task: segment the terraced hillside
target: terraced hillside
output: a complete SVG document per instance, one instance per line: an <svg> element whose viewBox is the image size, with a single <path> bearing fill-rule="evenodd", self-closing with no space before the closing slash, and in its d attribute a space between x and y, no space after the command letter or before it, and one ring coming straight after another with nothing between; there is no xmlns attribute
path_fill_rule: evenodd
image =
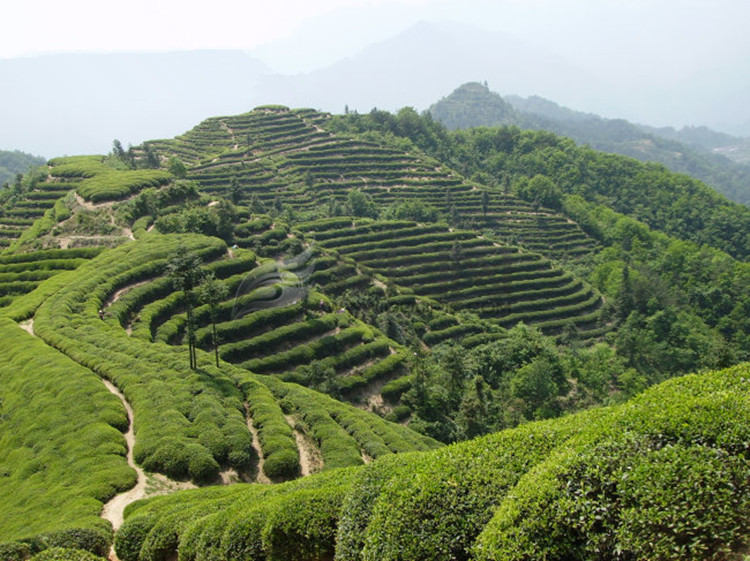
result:
<svg viewBox="0 0 750 561"><path fill-rule="evenodd" d="M90 380L102 379L116 388L136 419L134 461L147 471L204 484L216 481L277 481L339 467L360 465L382 455L435 447L439 444L408 429L304 388L224 364L217 368L210 353L199 353L198 370L189 369L185 349L151 342L150 330L139 323L131 336L129 319L136 310L143 315L153 295L171 295L172 287L163 277L166 256L182 243L207 263L206 269L229 282L240 281L258 264L251 252L229 259L226 244L214 238L154 235L101 253L67 274L63 284L54 277L44 281L33 291L13 299L4 315L24 323L25 328L39 338L33 340L55 361L74 365L75 375ZM33 537L54 527L33 526L4 535L2 539L44 539L48 545L71 544L99 551L110 540L106 525L86 523L87 532L73 531L41 538ZM6 517L17 517L25 507L24 494L12 492L2 500ZM123 488L121 484L82 493L80 500L105 502ZM5 392L3 415L16 415L20 405ZM70 379L47 379L47 392L60 393ZM14 341L22 331L11 322L2 324L8 332L3 340ZM74 515L53 528L78 528ZM12 362L2 362L3 377L12 371ZM34 440L45 436L32 431L28 446L35 447ZM162 486L175 489L181 485L166 479ZM28 383L43 373L43 369L28 375ZM293 313L299 312L299 301L289 303ZM354 330L359 336L366 327L361 324ZM123 430L122 420L119 416L115 427ZM9 480L6 488L12 491L15 480ZM35 397L30 395L29 406L36 406ZM320 322L331 321L323 313Z"/></svg>
<svg viewBox="0 0 750 561"><path fill-rule="evenodd" d="M33 177L29 177L27 189L18 195L12 203L0 209L0 251L10 246L39 219L46 215L51 220L67 214L67 210L60 199L70 190L69 186L61 184L55 181L45 180L42 173L34 173Z"/></svg>
<svg viewBox="0 0 750 561"><path fill-rule="evenodd" d="M422 225L412 222L383 222L364 220L335 219L299 225L302 229L325 247L333 249L421 296L427 297L448 305L457 311L469 311L502 327L509 327L521 322L535 325L545 331L554 333L566 325L574 325L585 335L586 331L599 332L601 297L589 287L553 265L538 254L521 251L515 247L498 243L470 231L450 229L441 225Z"/></svg>
<svg viewBox="0 0 750 561"><path fill-rule="evenodd" d="M746 550L750 499L745 450L750 424L746 365L735 369L672 380L621 406L588 411L561 420L527 424L519 428L426 453L384 458L362 468L336 471L271 488L248 486L187 492L135 504L116 540L117 553L125 561L143 561L177 553L183 559L331 559L344 560L461 559L488 560L571 559L741 559Z"/></svg>
<svg viewBox="0 0 750 561"><path fill-rule="evenodd" d="M345 397L385 379L404 374L405 348L335 305L326 294L334 294L339 290L372 286L372 277L365 275L350 276L355 267L322 252L307 251L287 261L257 260L253 253L236 250L233 258L217 260L204 267L223 283L227 290L225 299L219 303L212 316L209 306L204 304L194 309L197 347L211 351L215 335L221 343L218 353L221 359L258 374L272 374L281 379L321 388L332 394ZM184 342L187 320L183 293L175 290L171 278L161 276L136 284L120 293L116 302L104 308L104 315L115 317L132 337L144 340L179 345Z"/></svg>
<svg viewBox="0 0 750 561"><path fill-rule="evenodd" d="M659 352L683 366L700 353L702 367L738 362L743 341L730 323L658 308L665 302L728 302L747 270L727 256L649 235L648 228L610 213L590 214L581 202L576 210L590 232L605 218L626 241L604 250L566 216L460 176L403 141L376 135L347 136L328 132L329 115L270 106L240 116L211 118L176 139L150 141L122 156L80 156L53 160L6 208L24 210L27 198L54 193L0 255L0 352L0 510L0 559L73 558L83 550L123 561L238 559L262 560L736 558L747 547L747 365L667 383L622 406L595 409L595 404L620 403L680 368L650 379L640 365ZM707 254L712 267L686 266L678 279L641 266L640 260L663 246L671 263ZM687 284L692 290L669 300L668 282ZM711 287L698 277L721 270L723 284ZM626 319L617 315L627 305L640 308ZM730 309L732 322L743 308L742 300ZM670 343L649 339L653 327ZM446 447L426 434L447 443L486 436Z"/></svg>
<svg viewBox="0 0 750 561"><path fill-rule="evenodd" d="M11 255L0 256L0 307L10 304L14 297L28 293L37 288L43 281L66 271L74 270L89 259L101 253L102 247L91 247L93 248L63 249L55 249Z"/></svg>
<svg viewBox="0 0 750 561"><path fill-rule="evenodd" d="M175 140L150 142L149 146L163 154L179 156L189 165L189 176L197 181L204 192L227 196L234 192L236 201L247 203L252 200L268 209L288 205L298 211L313 210L322 204L344 204L349 191L356 188L372 196L375 202L384 206L400 200L419 199L473 228L491 230L503 239L560 257L566 255L578 255L592 250L594 243L576 224L551 211L537 208L513 196L468 182L432 158L357 138L342 137L325 131L327 116L310 110L291 110L281 107L267 107L244 115L210 119Z"/></svg>

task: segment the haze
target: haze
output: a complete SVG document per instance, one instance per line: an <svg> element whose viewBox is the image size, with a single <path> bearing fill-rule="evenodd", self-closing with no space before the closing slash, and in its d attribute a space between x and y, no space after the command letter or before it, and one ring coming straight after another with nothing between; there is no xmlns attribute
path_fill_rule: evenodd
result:
<svg viewBox="0 0 750 561"><path fill-rule="evenodd" d="M125 4L104 4L90 0L59 2L32 0L3 7L4 30L0 37L0 123L0 149L20 149L50 157L64 153L107 152L114 137L134 144L150 138L177 135L211 114L245 111L260 103L293 103L341 113L346 105L363 112L374 106L393 110L408 104L421 110L467 80L486 80L498 94L541 95L574 109L660 126L707 125L730 133L750 135L750 38L745 27L750 18L750 3L739 0L698 1L584 0L579 2L544 0L349 0L250 2L223 0L210 3L136 0ZM92 68L69 56L53 80L46 73L56 59L39 55L64 52L86 53L191 51L234 49L225 63L216 52L203 68L186 59L184 71L147 71L148 85L132 92L118 77L138 81L139 63L124 71L98 59L96 76L84 75ZM424 73L418 83L409 83L410 68ZM165 91L161 79L174 81ZM213 79L215 88L203 83ZM199 101L192 96L200 88Z"/></svg>

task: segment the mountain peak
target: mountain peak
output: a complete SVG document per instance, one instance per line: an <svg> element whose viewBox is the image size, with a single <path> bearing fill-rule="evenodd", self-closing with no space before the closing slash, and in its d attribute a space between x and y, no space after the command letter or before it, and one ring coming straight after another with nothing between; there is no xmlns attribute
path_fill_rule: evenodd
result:
<svg viewBox="0 0 750 561"><path fill-rule="evenodd" d="M448 96L443 98L428 109L433 118L441 122L449 129L466 128L478 126L493 126L517 123L518 116L512 106L508 103L498 94L490 91L486 80L484 83L474 82L468 82L461 85Z"/></svg>

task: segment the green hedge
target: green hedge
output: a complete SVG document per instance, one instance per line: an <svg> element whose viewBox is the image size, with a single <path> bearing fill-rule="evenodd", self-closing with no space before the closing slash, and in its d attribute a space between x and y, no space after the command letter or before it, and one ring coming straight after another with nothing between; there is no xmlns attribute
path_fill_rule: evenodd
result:
<svg viewBox="0 0 750 561"><path fill-rule="evenodd" d="M122 532L147 544L157 529L168 538L169 550L179 547L186 559L327 559L367 561L423 560L638 559L670 560L739 558L748 545L750 501L750 390L750 366L670 380L621 406L591 410L559 419L522 425L518 428L425 453L385 455L366 466L345 471L331 470L276 487L239 486L232 496L208 490L147 501L130 511ZM308 390L269 380L272 390L302 404L309 400Z"/></svg>
<svg viewBox="0 0 750 561"><path fill-rule="evenodd" d="M216 476L223 461L240 468L251 456L251 438L245 426L241 392L230 379L210 364L210 357L204 357L200 373L189 370L186 349L156 346L128 337L120 328L101 321L97 315L104 301L121 287L149 278L162 271L165 256L180 243L189 244L196 253L207 256L222 254L226 249L222 241L196 236L160 236L147 238L104 253L79 269L55 297L44 302L36 313L35 330L42 338L78 362L89 367L118 385L131 403L137 416L135 457L145 468L175 477L191 477L197 480L206 480ZM200 423L192 405L197 394L210 401L218 413L208 424L222 443L208 446L200 440ZM226 450L226 459L219 450Z"/></svg>
<svg viewBox="0 0 750 561"><path fill-rule="evenodd" d="M111 528L99 515L104 502L135 484L135 473L125 461L126 446L121 432L128 428L127 416L119 400L107 391L98 376L23 331L10 319L0 318L0 421L0 509L3 513L3 522L0 526L0 543L15 540L29 543L33 552L52 546L79 547L105 555L111 539Z"/></svg>

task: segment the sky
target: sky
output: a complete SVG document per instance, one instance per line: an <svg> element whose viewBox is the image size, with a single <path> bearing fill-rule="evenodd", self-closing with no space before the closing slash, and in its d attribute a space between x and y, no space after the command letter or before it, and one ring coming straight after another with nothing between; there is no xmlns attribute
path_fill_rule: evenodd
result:
<svg viewBox="0 0 750 561"><path fill-rule="evenodd" d="M656 69L672 77L683 77L718 62L717 57L750 56L750 37L746 27L750 17L750 3L746 0L272 0L131 0L119 3L90 0L26 0L3 3L0 14L4 23L0 38L0 58L64 51L135 51L197 49L241 49L256 52L275 70L286 73L308 71L357 52L370 43L395 34L424 19L459 21L510 33L593 66L610 66L614 75L621 66L639 69L644 77L651 77Z"/></svg>
<svg viewBox="0 0 750 561"><path fill-rule="evenodd" d="M0 4L0 60L64 52L140 52L209 49L238 49L257 57L276 73L294 75L320 69L346 58L352 58L372 44L384 41L423 21L462 23L519 38L519 42L564 59L572 67L592 76L622 97L611 103L572 108L659 126L709 125L715 128L750 130L750 90L750 0L211 0L129 0L125 2L102 2L98 0L10 0ZM489 84L501 95L519 92L498 87L504 84Z"/></svg>

